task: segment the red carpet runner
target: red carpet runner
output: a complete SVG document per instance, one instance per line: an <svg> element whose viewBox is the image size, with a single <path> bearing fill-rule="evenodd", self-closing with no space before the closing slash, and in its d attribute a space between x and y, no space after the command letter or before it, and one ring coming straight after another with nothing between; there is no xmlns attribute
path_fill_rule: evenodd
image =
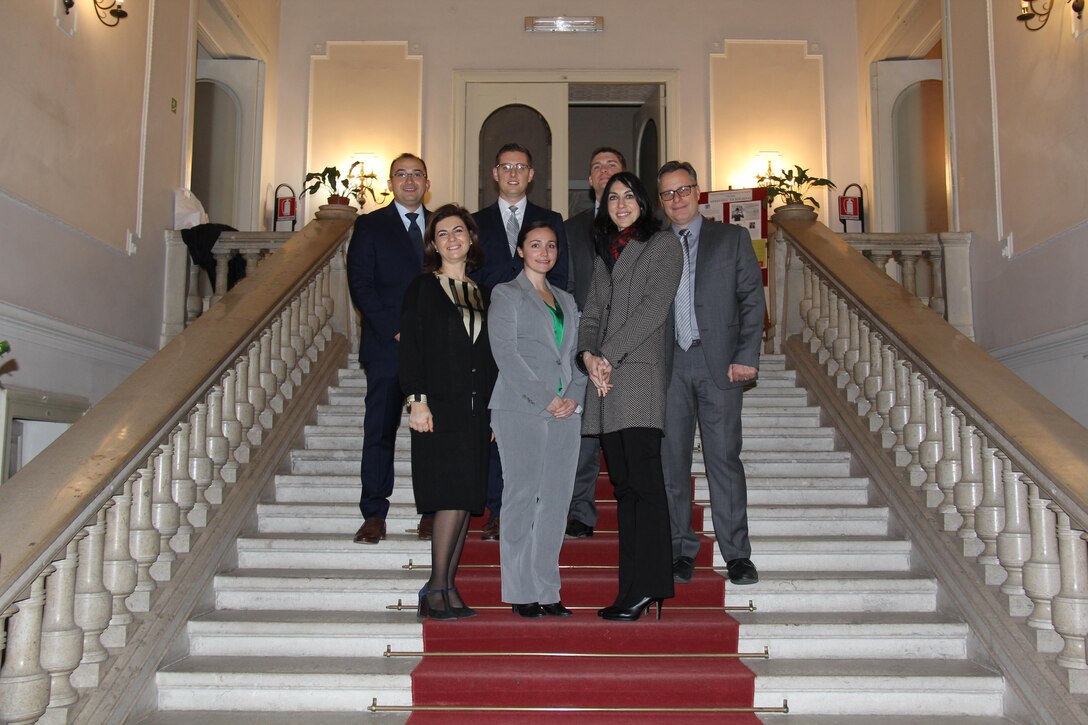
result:
<svg viewBox="0 0 1088 725"><path fill-rule="evenodd" d="M616 591L617 537L616 530L616 506L606 474L598 482L599 531L590 539L565 540L560 565L592 568L562 569L562 600L569 607L579 607L571 618L522 619L506 608L481 610L476 618L447 622L427 620L424 625L425 652L539 652L654 654L679 656L644 658L519 656L425 657L413 672L413 701L416 706L507 707L633 707L668 708L747 707L753 704L754 674L737 659L682 657L694 653L736 653L739 624L723 610L725 578L709 569L698 569L691 583L676 586L676 597L666 601L661 622L648 612L637 622L608 622L597 617L595 609L611 604ZM415 712L408 721L412 725L439 723L446 725L529 725L559 723L602 725L714 723L759 723L755 715L746 713L620 712L473 712ZM499 545L478 539L482 520L474 520L457 579L459 591L471 607L501 606L499 568L479 568L483 564L499 564ZM714 542L705 536L697 567L711 567ZM692 524L701 529L702 509L695 507ZM720 607L716 610L681 609L686 606Z"/></svg>

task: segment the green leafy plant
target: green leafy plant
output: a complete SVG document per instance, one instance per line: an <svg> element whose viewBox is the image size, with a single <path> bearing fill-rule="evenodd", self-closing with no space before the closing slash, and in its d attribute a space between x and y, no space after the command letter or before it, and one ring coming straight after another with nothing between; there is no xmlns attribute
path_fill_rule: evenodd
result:
<svg viewBox="0 0 1088 725"><path fill-rule="evenodd" d="M791 169L782 169L779 175L772 174L758 177L760 184L768 189L768 204L772 203L775 199L781 197L783 204L803 204L808 203L819 209L820 203L810 195L811 188L820 187L835 188L835 184L828 179L810 176L807 169L796 165Z"/></svg>
<svg viewBox="0 0 1088 725"><path fill-rule="evenodd" d="M9 342L6 340L0 340L0 356L9 353L11 349Z"/></svg>
<svg viewBox="0 0 1088 725"><path fill-rule="evenodd" d="M378 193L375 187L377 176L374 172L366 173L361 161L354 161L345 176L334 166L326 167L322 172L311 172L306 175L300 197L304 192L315 196L323 187L328 191L330 203L347 203L347 198L354 198L362 208L365 204L367 195L372 201L379 202ZM383 190L380 194L382 202L388 196L389 192Z"/></svg>

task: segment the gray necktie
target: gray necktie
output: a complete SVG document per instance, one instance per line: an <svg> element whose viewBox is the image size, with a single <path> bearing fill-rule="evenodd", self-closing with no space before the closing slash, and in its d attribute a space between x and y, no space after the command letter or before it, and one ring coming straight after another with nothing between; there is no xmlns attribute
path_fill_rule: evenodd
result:
<svg viewBox="0 0 1088 725"><path fill-rule="evenodd" d="M406 212L405 216L409 220L408 233L412 243L413 251L421 262L423 258L423 241L422 234L416 221L419 215L417 212Z"/></svg>
<svg viewBox="0 0 1088 725"><path fill-rule="evenodd" d="M514 255L520 230L520 225L517 216L517 208L514 204L509 207L509 214L506 225L506 233L511 254Z"/></svg>
<svg viewBox="0 0 1088 725"><path fill-rule="evenodd" d="M679 233L682 242L684 253L683 272L677 292L674 305L674 314L676 333L676 341L685 352L691 347L692 341L690 277L691 273L689 236L690 232L686 229L682 229Z"/></svg>

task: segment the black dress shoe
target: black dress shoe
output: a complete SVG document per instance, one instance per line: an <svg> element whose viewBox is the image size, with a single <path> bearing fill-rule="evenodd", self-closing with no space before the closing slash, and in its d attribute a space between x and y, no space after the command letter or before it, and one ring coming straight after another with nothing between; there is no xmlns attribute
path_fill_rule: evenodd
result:
<svg viewBox="0 0 1088 725"><path fill-rule="evenodd" d="M559 601L554 603L539 605L546 616L564 617L568 617L572 616L572 612Z"/></svg>
<svg viewBox="0 0 1088 725"><path fill-rule="evenodd" d="M742 558L727 561L727 572L730 583L741 585L756 584L759 580L758 571L750 559L746 558Z"/></svg>
<svg viewBox="0 0 1088 725"><path fill-rule="evenodd" d="M680 556L674 561L672 570L673 574L674 582L681 583L689 583L692 579L695 567L695 563L693 558L685 556Z"/></svg>
<svg viewBox="0 0 1088 725"><path fill-rule="evenodd" d="M512 611L519 616L527 618L540 618L546 616L545 611L538 602L523 604L512 604Z"/></svg>
<svg viewBox="0 0 1088 725"><path fill-rule="evenodd" d="M565 531L565 538L587 538L593 536L593 527L577 520L573 519L568 522Z"/></svg>
<svg viewBox="0 0 1088 725"><path fill-rule="evenodd" d="M656 603L657 607L656 614L659 621L661 618L661 611L663 603L663 598L645 597L637 602L627 607L623 607L615 605L599 610L598 615L605 620L616 621L637 621L640 617L651 605Z"/></svg>

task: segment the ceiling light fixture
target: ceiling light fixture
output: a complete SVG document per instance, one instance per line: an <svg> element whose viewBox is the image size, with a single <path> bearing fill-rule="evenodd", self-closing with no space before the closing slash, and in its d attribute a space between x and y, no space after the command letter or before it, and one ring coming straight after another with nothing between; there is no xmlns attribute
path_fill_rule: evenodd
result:
<svg viewBox="0 0 1088 725"><path fill-rule="evenodd" d="M1021 0L1021 10L1016 19L1023 23L1028 31L1037 31L1046 25L1056 0ZM1071 3L1072 10L1078 19L1082 17L1082 13L1085 8L1085 0L1067 0L1067 4Z"/></svg>
<svg viewBox="0 0 1088 725"><path fill-rule="evenodd" d="M525 16L524 21L524 31L529 32L602 32L604 28L604 16Z"/></svg>

